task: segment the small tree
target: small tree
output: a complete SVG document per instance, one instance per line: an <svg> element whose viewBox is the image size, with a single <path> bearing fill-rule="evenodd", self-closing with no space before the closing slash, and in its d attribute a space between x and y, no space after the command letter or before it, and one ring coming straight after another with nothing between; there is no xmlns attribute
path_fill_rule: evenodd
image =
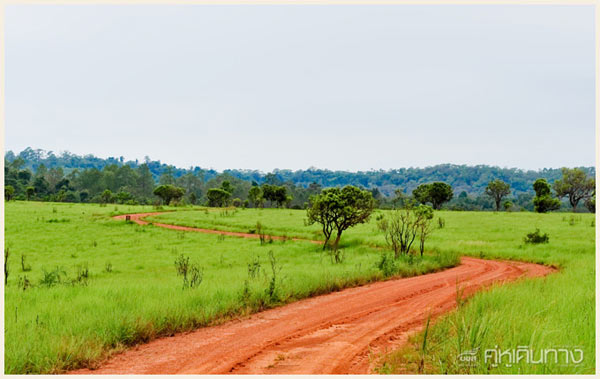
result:
<svg viewBox="0 0 600 379"><path fill-rule="evenodd" d="M350 185L343 188L330 188L324 189L319 195L311 197L311 205L307 212L308 220L308 224L320 223L323 227L323 232L325 237L324 250L334 230L338 231L333 246L336 251L343 231L355 225L367 222L374 208L374 200L371 193Z"/></svg>
<svg viewBox="0 0 600 379"><path fill-rule="evenodd" d="M421 184L412 191L413 196L416 201L422 204L427 204L425 203L430 202L429 192L430 186L430 184Z"/></svg>
<svg viewBox="0 0 600 379"><path fill-rule="evenodd" d="M433 230L432 225L432 221L434 214L432 207L425 205L420 205L414 210L417 215L418 224L417 228L419 233L420 251L421 258L423 256L425 243L426 240Z"/></svg>
<svg viewBox="0 0 600 379"><path fill-rule="evenodd" d="M113 200L113 196L112 191L108 190L110 189L105 189L102 193L101 195L101 199L104 204L109 203Z"/></svg>
<svg viewBox="0 0 600 379"><path fill-rule="evenodd" d="M35 192L35 188L32 186L28 186L26 189L26 197L27 201L30 201L33 196L34 196Z"/></svg>
<svg viewBox="0 0 600 379"><path fill-rule="evenodd" d="M540 178L534 182L533 187L536 194L535 198L533 200L534 210L539 213L545 213L549 211L556 210L560 208L560 201L552 197L551 192L551 188L546 179Z"/></svg>
<svg viewBox="0 0 600 379"><path fill-rule="evenodd" d="M277 203L277 207L281 207L288 201L287 188L284 186L276 186L275 190L274 191L274 199ZM289 196L290 200L289 199L290 203L293 197Z"/></svg>
<svg viewBox="0 0 600 379"><path fill-rule="evenodd" d="M119 191L121 192L117 193L116 198L119 203L122 204L126 203L127 201L133 199L132 195L128 192L124 191Z"/></svg>
<svg viewBox="0 0 600 379"><path fill-rule="evenodd" d="M430 202L435 210L439 210L444 203L450 201L453 196L453 191L451 186L446 183L442 182L436 182L429 184L425 184L419 185L413 192L414 199L423 204Z"/></svg>
<svg viewBox="0 0 600 379"><path fill-rule="evenodd" d="M487 186L485 190L485 194L493 198L495 202L496 207L496 211L499 211L502 199L504 197L510 193L510 185L499 179L495 179L497 180L490 181Z"/></svg>
<svg viewBox="0 0 600 379"><path fill-rule="evenodd" d="M422 236L422 248L424 249L425 238L431 233L430 226L430 221L433 216L433 211L431 207L425 205L421 205L415 208L412 203L408 203L404 209L394 210L378 222L378 228L383 232L387 243L394 252L394 258L398 258L402 254L408 254L417 236Z"/></svg>
<svg viewBox="0 0 600 379"><path fill-rule="evenodd" d="M259 208L258 207L262 199L262 191L260 187L258 186L253 186L249 189L248 196L248 200L252 203L255 208Z"/></svg>
<svg viewBox="0 0 600 379"><path fill-rule="evenodd" d="M554 188L558 197L561 198L568 196L574 213L580 200L590 198L595 188L595 180L592 178L588 178L586 173L582 170L578 168L569 169L567 168L562 168L562 179L554 181Z"/></svg>
<svg viewBox="0 0 600 379"><path fill-rule="evenodd" d="M227 205L230 198L232 194L220 188L212 188L207 191L208 205L214 207L222 207Z"/></svg>
<svg viewBox="0 0 600 379"><path fill-rule="evenodd" d="M12 198L15 191L14 187L10 185L6 185L8 186L5 186L5 199L6 201L10 201Z"/></svg>
<svg viewBox="0 0 600 379"><path fill-rule="evenodd" d="M162 199L164 205L169 205L173 200L178 201L183 197L185 193L185 189L168 184L164 184L157 187L153 190L153 194L157 196Z"/></svg>

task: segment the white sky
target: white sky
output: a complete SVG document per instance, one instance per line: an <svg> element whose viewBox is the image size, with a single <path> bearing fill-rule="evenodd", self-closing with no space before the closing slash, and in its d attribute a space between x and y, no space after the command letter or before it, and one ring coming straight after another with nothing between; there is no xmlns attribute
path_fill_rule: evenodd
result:
<svg viewBox="0 0 600 379"><path fill-rule="evenodd" d="M268 5L226 6L73 6L13 5L6 9L6 149L17 152L28 146L50 150L140 159L146 155L180 167L245 168L264 170L317 168L360 170L426 166L441 163L482 164L535 169L545 167L595 165L594 86L595 64L593 6L456 5L450 6L389 5L385 6Z"/></svg>

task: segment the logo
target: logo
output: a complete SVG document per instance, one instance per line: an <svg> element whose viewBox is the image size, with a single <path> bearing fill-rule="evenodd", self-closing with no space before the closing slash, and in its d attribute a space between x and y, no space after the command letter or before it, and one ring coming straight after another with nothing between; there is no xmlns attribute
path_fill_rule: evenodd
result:
<svg viewBox="0 0 600 379"><path fill-rule="evenodd" d="M475 366L477 363L478 358L479 346L478 348L468 351L462 352L462 353L458 355L457 360L458 359L460 365L465 366Z"/></svg>
<svg viewBox="0 0 600 379"><path fill-rule="evenodd" d="M577 365L583 362L584 356L583 350L579 348L569 349L571 348L550 348L537 351L527 346L518 346L517 348L502 350L496 345L494 349L485 349L483 353L483 360L486 365L488 364L492 367L504 366L509 368L516 364L521 364L523 363L532 365L552 363L562 365ZM479 348L460 353L456 358L460 366L477 366L480 358Z"/></svg>

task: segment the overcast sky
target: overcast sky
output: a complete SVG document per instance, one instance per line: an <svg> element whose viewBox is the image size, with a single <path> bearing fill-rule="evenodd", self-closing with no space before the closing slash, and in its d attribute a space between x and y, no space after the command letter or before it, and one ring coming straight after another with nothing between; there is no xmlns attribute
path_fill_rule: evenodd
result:
<svg viewBox="0 0 600 379"><path fill-rule="evenodd" d="M480 6L352 5L339 6L279 5L223 6L69 6L17 5L6 9L6 149L18 152L28 146L50 150L138 159L148 156L179 167L245 168L269 171L274 168L305 169L311 166L352 171L427 166L441 163L482 164L531 169L566 166L595 165L594 85L595 65L593 6Z"/></svg>

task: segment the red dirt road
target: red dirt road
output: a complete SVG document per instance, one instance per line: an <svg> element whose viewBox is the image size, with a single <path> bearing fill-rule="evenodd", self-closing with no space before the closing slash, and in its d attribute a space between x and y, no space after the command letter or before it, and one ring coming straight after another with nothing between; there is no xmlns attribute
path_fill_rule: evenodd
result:
<svg viewBox="0 0 600 379"><path fill-rule="evenodd" d="M288 305L258 313L244 319L231 321L218 326L203 328L193 332L162 338L134 348L111 358L96 370L80 370L71 372L77 374L357 374L369 374L374 364L370 358L385 349L405 343L409 335L421 329L430 313L433 318L451 310L456 306L456 282L468 296L483 287L524 277L539 277L554 272L551 268L535 264L501 261L494 261L463 257L461 265L444 271L415 277L379 282L299 301ZM141 218L151 214L143 214L131 219L139 223L145 223ZM195 229L166 226L172 229L185 230ZM238 236L244 233L231 233Z"/></svg>
<svg viewBox="0 0 600 379"><path fill-rule="evenodd" d="M216 234L248 238L259 238L259 234L253 234L240 232L224 231L183 226L182 226L152 222L152 225L174 230L187 231L192 231L211 234ZM126 216L130 216L130 220L140 225L146 225L150 223L143 218L165 213L167 212L150 212L148 213L142 213L126 215L121 215L113 217L115 219L122 220L126 219ZM319 244L324 243L321 241L317 241L294 238L287 238L288 240L301 241L307 241ZM282 240L286 237L276 236L269 236L274 240Z"/></svg>

